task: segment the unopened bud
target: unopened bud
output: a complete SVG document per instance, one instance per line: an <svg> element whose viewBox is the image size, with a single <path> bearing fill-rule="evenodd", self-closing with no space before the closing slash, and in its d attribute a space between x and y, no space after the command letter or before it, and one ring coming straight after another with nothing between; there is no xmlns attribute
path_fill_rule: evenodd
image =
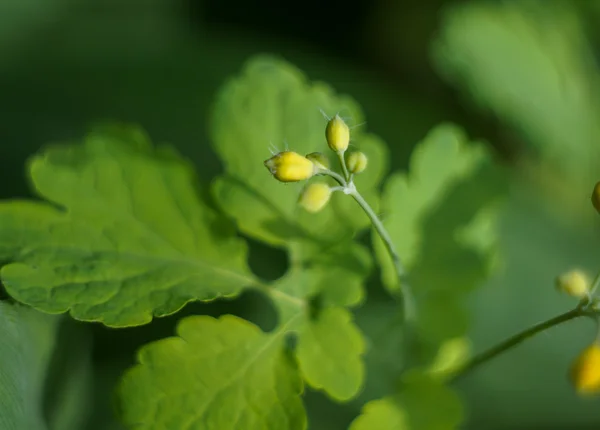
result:
<svg viewBox="0 0 600 430"><path fill-rule="evenodd" d="M592 193L591 198L592 203L596 211L600 213L600 182L598 182L595 186Z"/></svg>
<svg viewBox="0 0 600 430"><path fill-rule="evenodd" d="M353 152L348 155L346 162L348 169L350 173L357 174L362 172L366 169L368 162L367 156L362 152Z"/></svg>
<svg viewBox="0 0 600 430"><path fill-rule="evenodd" d="M581 395L590 395L600 393L600 346L596 341L595 343L583 350L573 364L570 371L570 379L577 392Z"/></svg>
<svg viewBox="0 0 600 430"><path fill-rule="evenodd" d="M573 297L582 299L588 295L590 285L590 281L585 273L579 270L573 270L563 274L556 278L556 285L557 289Z"/></svg>
<svg viewBox="0 0 600 430"><path fill-rule="evenodd" d="M320 169L327 170L329 169L329 161L327 157L323 154L319 152L312 152L314 153L307 154L306 157L307 158L314 163L316 167Z"/></svg>
<svg viewBox="0 0 600 430"><path fill-rule="evenodd" d="M300 196L299 203L306 211L313 213L319 212L328 202L332 192L330 187L323 183L312 183L305 188Z"/></svg>
<svg viewBox="0 0 600 430"><path fill-rule="evenodd" d="M276 179L282 182L295 182L308 179L314 175L316 170L315 166L311 160L297 153L289 151L285 151L275 155L264 162L265 165Z"/></svg>
<svg viewBox="0 0 600 430"><path fill-rule="evenodd" d="M326 129L326 138L329 148L336 152L344 152L349 145L350 135L349 127L347 125L339 115L335 115L327 124Z"/></svg>

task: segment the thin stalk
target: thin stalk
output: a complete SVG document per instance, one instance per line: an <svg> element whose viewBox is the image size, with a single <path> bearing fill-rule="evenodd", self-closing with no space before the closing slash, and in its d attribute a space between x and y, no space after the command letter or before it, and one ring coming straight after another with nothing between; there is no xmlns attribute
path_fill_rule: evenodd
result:
<svg viewBox="0 0 600 430"><path fill-rule="evenodd" d="M343 171L343 175L346 181L350 183L351 181L349 172L347 168L344 156L344 152L338 151L336 153Z"/></svg>
<svg viewBox="0 0 600 430"><path fill-rule="evenodd" d="M480 366L520 344L526 340L538 334L558 325L577 318L586 316L596 318L600 315L600 311L590 309L584 304L569 311L532 326L510 337L502 342L475 356L462 366L453 376L454 381L464 376Z"/></svg>
<svg viewBox="0 0 600 430"><path fill-rule="evenodd" d="M355 188L349 192L352 196L365 212L371 220L372 224L384 243L387 251L392 259L393 263L401 288L405 319L410 321L415 317L416 311L411 291L408 282L406 282L407 274L393 243L387 231L377 215L372 208Z"/></svg>
<svg viewBox="0 0 600 430"><path fill-rule="evenodd" d="M328 176L334 179L339 185L345 189L347 186L347 184L345 180L342 176L335 172L334 171L321 169L318 173L319 175L323 175Z"/></svg>

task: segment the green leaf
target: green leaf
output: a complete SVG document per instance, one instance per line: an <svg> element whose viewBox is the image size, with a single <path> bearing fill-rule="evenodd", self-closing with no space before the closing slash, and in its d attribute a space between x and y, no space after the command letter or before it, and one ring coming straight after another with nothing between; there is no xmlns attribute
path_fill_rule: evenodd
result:
<svg viewBox="0 0 600 430"><path fill-rule="evenodd" d="M365 342L361 332L354 323L351 313L334 302L314 311L306 299L310 297L311 292L304 289L306 285L314 284L315 274L311 269L291 271L273 287L271 296L279 312L281 324L286 324L290 321L295 321L287 328L297 335L296 356L300 370L306 382L314 388L323 390L332 398L339 401L346 401L354 397L362 387L364 376L363 355L365 351ZM345 296L339 296L338 299L344 300Z"/></svg>
<svg viewBox="0 0 600 430"><path fill-rule="evenodd" d="M227 315L217 319L206 316L195 316L182 319L177 328L178 336L157 341L142 348L138 357L140 364L133 368L124 376L119 390L121 399L126 399L126 404L121 406L125 425L139 429L180 428L215 430L239 428L251 429L306 429L306 418L300 398L302 383L293 361L284 349L285 326L270 334L262 333L258 327L239 318Z"/></svg>
<svg viewBox="0 0 600 430"><path fill-rule="evenodd" d="M481 144L469 144L463 132L452 125L441 125L431 131L415 149L411 158L409 174L394 173L386 183L382 199L383 221L408 270L418 309L416 328L421 341L430 346L429 354L435 353L439 344L449 339L463 335L467 328L467 315L464 309L465 295L485 280L493 267L492 263L497 260L495 219L499 198L504 193L505 183L502 170L493 163ZM374 236L375 252L382 267L382 279L386 287L393 292L400 288L392 262L379 238Z"/></svg>
<svg viewBox="0 0 600 430"><path fill-rule="evenodd" d="M340 289L321 291L322 282L329 278L321 266L315 265L311 267L294 267L282 278L271 285L260 285L260 289L272 299L279 315L279 322L274 331L265 334L252 324L232 316L221 317L218 321L208 317L188 317L179 322L178 338L162 340L145 346L138 355L139 364L125 376L119 392L121 413L126 424L140 428L177 428L187 425L210 429L232 428L289 429L305 429L306 415L300 396L304 380L314 388L323 390L335 400L344 401L354 397L362 387L364 376L363 356L365 348L363 336L352 320L352 314L343 307L355 299ZM355 245L353 267L349 268L342 279L357 285L369 269L364 260L364 249ZM285 335L294 335L297 341L294 352L286 350ZM238 415L226 413L233 410L243 411Z"/></svg>
<svg viewBox="0 0 600 430"><path fill-rule="evenodd" d="M481 105L521 132L537 149L548 164L544 185L554 187L549 192L552 202L556 201L558 192L568 200L574 214L581 218L582 205L587 203L573 189L588 187L595 182L597 169L595 161L600 155L597 143L600 129L597 119L600 109L598 98L600 82L592 51L580 15L570 2L473 2L450 8L444 16L442 28L433 51L438 69L451 83L464 89Z"/></svg>
<svg viewBox="0 0 600 430"><path fill-rule="evenodd" d="M87 428L92 409L96 406L94 399L97 387L93 380L92 345L92 337L88 327L77 323L70 319L63 318L54 347L54 352L45 381L45 392L44 411L49 430L78 430L82 428Z"/></svg>
<svg viewBox="0 0 600 430"><path fill-rule="evenodd" d="M388 397L370 402L364 406L362 414L354 420L349 430L422 430L457 429L462 422L464 413L460 399L454 392L437 380L419 372L411 372L405 378L402 386L397 395Z"/></svg>
<svg viewBox="0 0 600 430"><path fill-rule="evenodd" d="M32 309L0 301L0 427L4 430L46 430L42 408L46 371L52 354L59 318L42 314Z"/></svg>
<svg viewBox="0 0 600 430"><path fill-rule="evenodd" d="M282 323L302 313L293 329L298 335L298 362L305 379L314 388L325 390L335 400L348 400L359 392L364 376L362 357L365 342L343 307L356 305L363 300L363 283L371 268L371 257L364 248L351 241L358 230L369 225L369 220L352 199L341 193L335 193L326 208L318 214L305 213L296 203L303 184L283 184L273 179L263 163L269 156L269 143L279 146L286 142L290 150L303 154L317 151L332 155L325 141L326 120L320 111L349 113L353 123L361 122L362 116L355 102L346 97L336 96L331 89L323 84L310 84L299 70L287 63L270 57L257 57L248 62L240 77L230 80L219 94L212 116L213 145L225 164L225 174L214 183L214 191L217 199L227 213L231 215L244 233L273 245L288 247L291 270L267 292L276 303ZM366 153L369 158L369 168L355 179L357 187L376 208L378 203L377 187L387 168L387 150L381 140L356 128L351 132L352 144ZM331 366L332 373L323 372L322 365ZM337 162L332 156L331 165ZM328 341L333 336L336 342Z"/></svg>
<svg viewBox="0 0 600 430"><path fill-rule="evenodd" d="M382 199L382 207L384 214L384 223L404 264L410 269L414 266L419 258L425 232L423 222L427 215L435 210L454 185L469 176L483 160L485 155L482 146L467 146L465 134L459 129L451 125L441 125L430 132L421 143L416 146L411 157L409 174L395 173L388 180L385 186ZM377 254L382 266L382 281L391 291L400 287L392 262L378 237L374 235Z"/></svg>
<svg viewBox="0 0 600 430"><path fill-rule="evenodd" d="M0 273L9 294L18 300L50 313L70 312L74 318L87 321L100 321L109 326L127 326L148 323L152 317L171 314L191 300L210 300L222 295L232 295L255 281L246 264L246 247L199 193L191 167L167 147L153 148L140 130L115 128L96 131L87 136L82 144L53 146L31 159L29 171L35 191L49 202L11 201L0 203L0 259L12 261Z"/></svg>
<svg viewBox="0 0 600 430"><path fill-rule="evenodd" d="M333 156L325 141L326 120L320 111L324 111L330 116L338 112L351 118L350 125L362 123L362 114L354 101L347 97L335 95L329 87L323 84L309 84L301 72L286 62L268 57L257 57L247 64L241 76L231 80L218 95L212 118L212 135L214 148L224 162L226 174L217 180L214 187L216 197L226 212L234 218L244 233L273 245L284 246L295 240L311 240L317 243L333 243L351 236L359 229L369 225L369 220L352 199L335 192L326 208L318 214L308 214L296 205L303 183L282 184L272 178L262 162L270 157L269 148L271 144L281 150L287 145L290 150L303 154L318 152ZM352 145L369 156L369 168L355 179L357 187L376 208L377 204L376 187L387 169L387 148L377 137L362 132L360 128L354 128L351 135ZM331 165L338 165L332 156Z"/></svg>
<svg viewBox="0 0 600 430"><path fill-rule="evenodd" d="M355 419L350 426L350 430L410 430L405 411L401 407L393 398L384 398L369 402L363 407L362 414Z"/></svg>

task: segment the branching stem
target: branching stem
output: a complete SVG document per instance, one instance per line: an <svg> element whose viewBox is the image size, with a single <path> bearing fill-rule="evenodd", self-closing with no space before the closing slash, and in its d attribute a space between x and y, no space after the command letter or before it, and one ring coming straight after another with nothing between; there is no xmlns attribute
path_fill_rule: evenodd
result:
<svg viewBox="0 0 600 430"><path fill-rule="evenodd" d="M596 320L600 315L600 310L589 307L590 301L586 298L579 306L569 311L532 326L514 335L485 351L476 355L463 365L453 376L453 380L457 380L484 364L528 339L551 328L574 319L581 317L590 317Z"/></svg>

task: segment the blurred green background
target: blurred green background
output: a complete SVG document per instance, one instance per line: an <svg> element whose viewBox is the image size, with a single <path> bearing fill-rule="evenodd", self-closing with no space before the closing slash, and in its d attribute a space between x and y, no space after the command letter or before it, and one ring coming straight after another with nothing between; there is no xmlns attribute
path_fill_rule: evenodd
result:
<svg viewBox="0 0 600 430"><path fill-rule="evenodd" d="M207 117L216 90L252 55L267 52L277 54L303 69L311 79L328 82L340 92L352 95L363 106L369 129L378 134L390 145L393 169L405 168L412 147L438 122L451 120L464 127L470 137L490 141L499 161L511 168L511 194L501 218L501 256L498 273L473 296L471 303L473 349L480 350L514 332L569 308L571 301L552 290L555 275L577 266L594 273L600 269L598 246L599 221L588 200L592 187L600 177L600 75L597 62L600 44L600 0L489 1L401 0L306 0L302 2L222 0L3 0L0 4L0 198L29 196L23 168L26 158L47 142L79 138L92 121L108 119L140 123L155 141L169 141L196 164L201 178L208 181L222 168L208 144ZM600 401L578 399L565 378L571 361L595 334L590 321L576 321L541 335L462 380L459 386L469 409L467 429L600 429ZM53 356L54 379L75 372L74 382L61 387L49 380L46 410L51 416L57 396L69 397L72 410L88 409L87 404L96 404L87 415L64 410L51 422L64 422L63 428L119 429L111 414L111 389L120 372L135 360L134 351L144 342L173 334L174 323L185 314L202 312L213 314L233 312L268 326L273 312L259 296L247 294L235 301L189 306L175 316L159 320L144 328L116 330L65 322L57 340L68 346L70 361ZM382 344L380 355L367 357L376 368L399 369L398 340L386 335L384 316L394 312L379 289L374 275L367 305L358 311L357 320ZM344 429L357 414L361 402L338 406L318 393L307 393L311 429ZM254 243L251 263L262 276L274 278L284 270L285 257ZM386 377L372 377L361 401L385 393ZM92 380L85 397L76 381ZM81 341L89 329L93 334L93 346Z"/></svg>

